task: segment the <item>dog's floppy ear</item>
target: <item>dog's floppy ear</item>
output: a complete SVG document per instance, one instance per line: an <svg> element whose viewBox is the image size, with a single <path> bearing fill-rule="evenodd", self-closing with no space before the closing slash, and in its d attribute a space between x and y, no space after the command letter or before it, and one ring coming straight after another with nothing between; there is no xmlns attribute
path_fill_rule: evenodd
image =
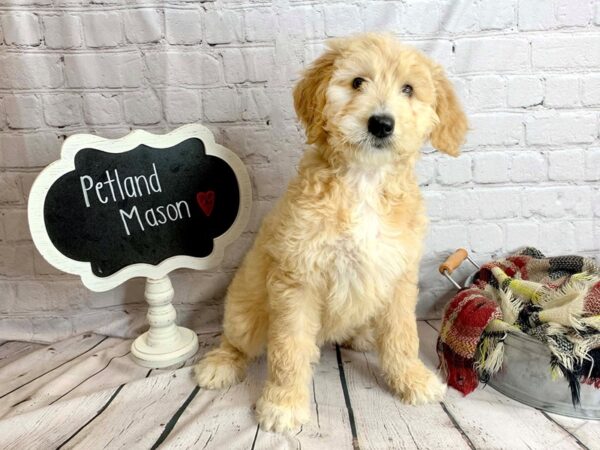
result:
<svg viewBox="0 0 600 450"><path fill-rule="evenodd" d="M326 91L333 72L334 63L339 53L339 46L337 40L328 41L328 48L325 53L312 63L310 67L305 70L302 77L293 90L294 105L296 112L306 131L307 139L307 144L320 143L325 142L327 138L325 129L326 123L325 117L323 111L326 104Z"/></svg>
<svg viewBox="0 0 600 450"><path fill-rule="evenodd" d="M439 121L433 129L430 138L432 145L437 149L453 156L457 156L466 134L468 127L468 122L451 84L440 66L435 65L432 71L433 79L436 92L436 111Z"/></svg>

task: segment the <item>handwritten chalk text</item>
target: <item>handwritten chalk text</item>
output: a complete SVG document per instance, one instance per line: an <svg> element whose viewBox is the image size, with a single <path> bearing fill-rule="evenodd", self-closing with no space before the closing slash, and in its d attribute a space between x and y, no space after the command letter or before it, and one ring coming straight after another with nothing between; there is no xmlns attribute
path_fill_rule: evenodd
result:
<svg viewBox="0 0 600 450"><path fill-rule="evenodd" d="M100 206L133 198L146 197L155 193L163 193L156 166L152 162L152 172L148 175L129 176L122 178L117 169L105 171L104 180L95 180L89 175L80 176L80 183L85 204L88 209L94 205ZM170 222L192 217L189 205L184 199L167 205L154 206L142 212L136 204L127 210L122 208L118 210L125 233L129 236L135 231L143 232L150 228L160 226Z"/></svg>
<svg viewBox="0 0 600 450"><path fill-rule="evenodd" d="M155 164L152 163L153 171L149 176L142 175L134 176L128 176L123 179L119 176L118 169L113 170L114 179L109 171L105 171L106 181L99 181L95 182L91 176L85 175L80 177L81 186L85 203L88 208L91 206L90 197L90 191L94 192L97 200L102 204L106 204L111 200L115 202L129 198L141 197L145 195L162 192L160 182Z"/></svg>
<svg viewBox="0 0 600 450"><path fill-rule="evenodd" d="M140 231L145 231L145 226L154 227L163 225L169 221L174 221L185 218L191 218L191 212L188 204L184 199L173 204L162 205L155 208L151 208L147 210L141 215L136 205L128 213L121 209L119 211L123 225L128 237L131 233L127 220L135 222L136 220Z"/></svg>

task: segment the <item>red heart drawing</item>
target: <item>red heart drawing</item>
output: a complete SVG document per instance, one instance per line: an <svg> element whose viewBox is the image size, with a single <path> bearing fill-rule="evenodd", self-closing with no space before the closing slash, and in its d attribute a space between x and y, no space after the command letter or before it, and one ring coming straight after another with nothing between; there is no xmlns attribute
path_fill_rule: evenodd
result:
<svg viewBox="0 0 600 450"><path fill-rule="evenodd" d="M196 193L196 200L199 206L202 210L206 216L210 216L213 210L215 202L215 192L211 190L212 191L200 192Z"/></svg>

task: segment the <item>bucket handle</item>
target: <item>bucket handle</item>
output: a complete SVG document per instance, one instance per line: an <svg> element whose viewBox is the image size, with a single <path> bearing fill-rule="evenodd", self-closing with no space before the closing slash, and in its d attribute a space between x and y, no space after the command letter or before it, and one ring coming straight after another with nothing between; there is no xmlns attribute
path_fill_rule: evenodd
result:
<svg viewBox="0 0 600 450"><path fill-rule="evenodd" d="M447 258L438 268L439 272L447 278L458 290L463 288L450 276L462 263L466 259L477 268L479 269L479 265L474 262L469 256L467 250L463 248L459 248L454 252L450 255Z"/></svg>

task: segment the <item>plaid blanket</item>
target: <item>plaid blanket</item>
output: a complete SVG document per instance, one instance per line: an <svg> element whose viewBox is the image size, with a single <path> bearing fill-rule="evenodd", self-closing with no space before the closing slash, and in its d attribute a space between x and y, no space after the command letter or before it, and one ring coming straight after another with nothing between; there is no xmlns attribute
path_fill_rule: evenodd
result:
<svg viewBox="0 0 600 450"><path fill-rule="evenodd" d="M474 390L480 382L486 382L501 368L506 333L519 330L544 343L551 352L549 367L553 377L566 377L570 388L573 404L580 404L580 382L600 387L600 268L593 259L579 256L563 256L547 258L538 249L526 248L505 259L489 262L482 266L471 287L459 291L446 307L437 346L440 363L448 384L466 395Z"/></svg>

